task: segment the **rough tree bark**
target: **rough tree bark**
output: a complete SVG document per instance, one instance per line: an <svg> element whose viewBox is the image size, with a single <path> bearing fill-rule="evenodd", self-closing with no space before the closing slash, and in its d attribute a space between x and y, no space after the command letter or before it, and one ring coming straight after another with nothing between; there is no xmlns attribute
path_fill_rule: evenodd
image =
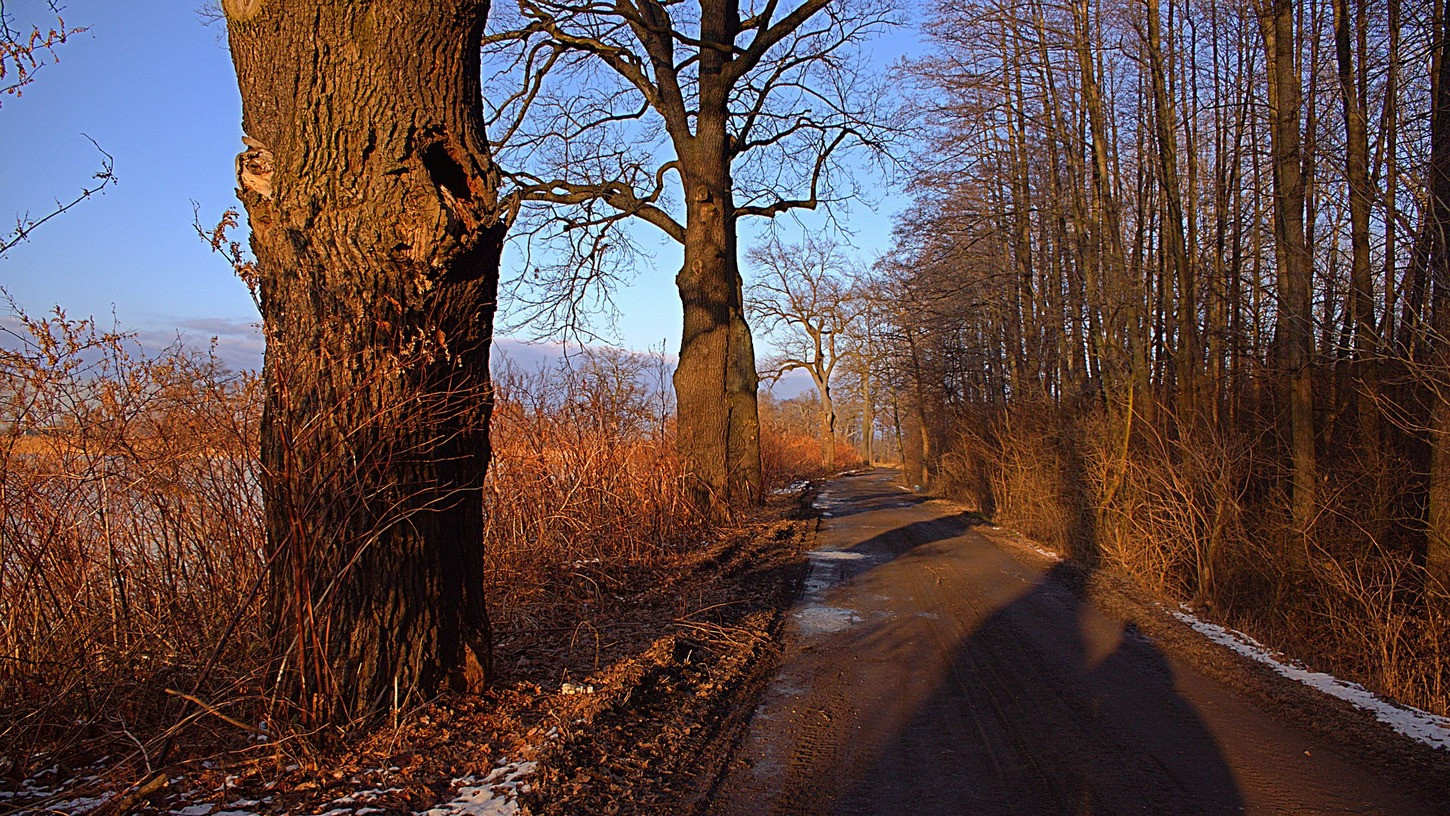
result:
<svg viewBox="0 0 1450 816"><path fill-rule="evenodd" d="M702 81L701 110L693 139L677 146L688 201L684 237L684 265L675 280L685 314L679 362L673 378L677 404L677 443L694 503L718 516L728 516L734 506L758 502L762 495L757 396L758 378L751 332L745 318L741 276L738 267L737 220L728 157L726 94L722 88L718 105L707 111ZM701 62L718 52L706 49Z"/></svg>
<svg viewBox="0 0 1450 816"><path fill-rule="evenodd" d="M489 457L489 354L499 258L506 226L497 215L497 182L482 127L479 44L488 0L222 0L242 98L246 151L238 160L239 193L248 212L267 347L264 368L267 390L262 446L271 585L269 610L279 693L307 720L345 722L451 688L477 690L489 674L490 637L482 585L482 484Z"/></svg>
<svg viewBox="0 0 1450 816"><path fill-rule="evenodd" d="M819 380L815 383L818 389L819 405L819 432L822 461L828 469L834 470L837 466L836 453L836 415L829 381Z"/></svg>

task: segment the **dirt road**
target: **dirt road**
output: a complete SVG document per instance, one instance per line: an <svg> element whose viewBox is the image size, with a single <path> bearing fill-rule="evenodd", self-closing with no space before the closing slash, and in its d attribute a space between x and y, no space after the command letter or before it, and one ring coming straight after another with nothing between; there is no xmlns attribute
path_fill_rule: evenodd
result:
<svg viewBox="0 0 1450 816"><path fill-rule="evenodd" d="M895 485L889 470L829 482L816 502L823 516L802 598L790 614L785 656L713 798L710 814L748 814L1414 814L1444 812L1405 781L1381 778L1337 745L1266 713L1253 701L1167 655L1134 628L1100 612L1058 580L1059 567L1043 568L978 533L967 518L941 502L927 502Z"/></svg>

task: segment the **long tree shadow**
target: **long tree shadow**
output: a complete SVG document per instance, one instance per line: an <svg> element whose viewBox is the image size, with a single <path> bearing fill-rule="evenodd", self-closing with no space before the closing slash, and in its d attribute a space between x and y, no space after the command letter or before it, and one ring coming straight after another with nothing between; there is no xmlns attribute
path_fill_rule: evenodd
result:
<svg viewBox="0 0 1450 816"><path fill-rule="evenodd" d="M839 791L830 812L846 814L891 813L937 814L1233 814L1242 812L1239 789L1216 743L1189 702L1177 693L1169 664L1157 648L1131 628L1102 616L1068 587L1081 578L1081 566L1057 565L1025 593L988 615L955 649L934 691L902 723L875 723L868 729L881 736L869 765L851 770L849 788ZM882 644L892 640L886 631L877 631L871 640Z"/></svg>
<svg viewBox="0 0 1450 816"><path fill-rule="evenodd" d="M1073 541L1074 563L1060 563L1043 573L970 532L975 516L908 509L921 499L878 479L838 481L823 504L841 519L812 555L803 595L793 612L799 638L758 714L762 736L753 745L738 795L723 796L719 813L850 814L1239 814L1243 800L1231 770L1197 712L1177 691L1171 665L1153 644L1120 622L1104 616L1078 593L1096 563L1091 539Z"/></svg>

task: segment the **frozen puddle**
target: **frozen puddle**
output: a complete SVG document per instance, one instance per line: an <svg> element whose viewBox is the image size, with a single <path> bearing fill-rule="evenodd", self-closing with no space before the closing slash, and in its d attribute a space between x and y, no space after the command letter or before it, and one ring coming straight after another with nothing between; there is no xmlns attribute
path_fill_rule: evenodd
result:
<svg viewBox="0 0 1450 816"><path fill-rule="evenodd" d="M848 564L866 559L865 554L848 550L820 549L808 553L809 570L806 577L800 606L792 614L804 634L811 635L837 632L863 621L862 615L857 610L829 605L825 601L826 593L842 581Z"/></svg>
<svg viewBox="0 0 1450 816"><path fill-rule="evenodd" d="M843 502L835 497L833 493L826 491L822 491L816 496L811 505L813 509L820 510L828 510L832 508L840 506Z"/></svg>
<svg viewBox="0 0 1450 816"><path fill-rule="evenodd" d="M808 553L808 558L813 562L818 560L823 561L835 561L864 559L865 555L861 553L847 550L818 550Z"/></svg>
<svg viewBox="0 0 1450 816"><path fill-rule="evenodd" d="M1325 673L1313 671L1302 666L1286 662L1273 652L1244 633L1199 619L1185 609L1170 611L1173 616L1210 640L1253 660L1265 664L1279 674L1372 713L1377 720L1403 735L1435 748L1450 750L1450 719L1407 706L1402 706L1383 699L1359 684L1345 681Z"/></svg>
<svg viewBox="0 0 1450 816"><path fill-rule="evenodd" d="M812 605L797 611L794 614L803 631L809 634L838 632L862 621L861 617L855 610L821 605Z"/></svg>

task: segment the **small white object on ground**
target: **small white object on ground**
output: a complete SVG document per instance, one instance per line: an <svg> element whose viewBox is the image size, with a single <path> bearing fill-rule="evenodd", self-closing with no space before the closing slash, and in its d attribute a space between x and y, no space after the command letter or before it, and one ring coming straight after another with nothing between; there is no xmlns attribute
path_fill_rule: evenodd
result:
<svg viewBox="0 0 1450 816"><path fill-rule="evenodd" d="M414 816L516 816L519 811L516 799L517 793L529 791L528 783L522 781L536 770L537 762L527 761L501 764L481 780L471 776L453 780L457 790L455 799L419 813Z"/></svg>

